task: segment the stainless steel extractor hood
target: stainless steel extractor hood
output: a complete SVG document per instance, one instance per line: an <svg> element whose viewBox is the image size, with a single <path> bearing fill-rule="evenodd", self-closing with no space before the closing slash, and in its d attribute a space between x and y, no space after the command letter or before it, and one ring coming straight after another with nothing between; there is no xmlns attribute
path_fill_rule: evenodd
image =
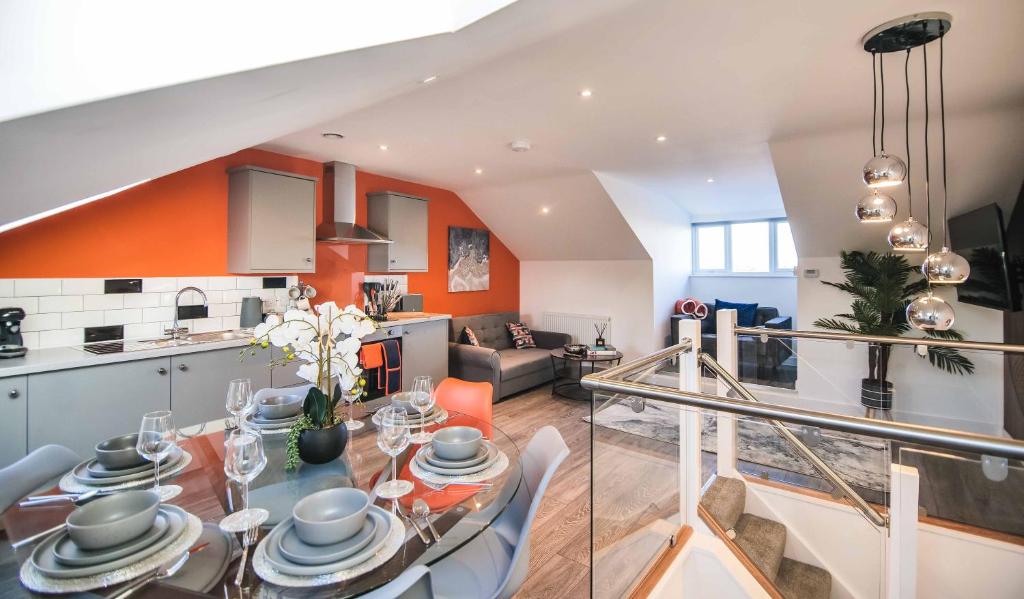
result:
<svg viewBox="0 0 1024 599"><path fill-rule="evenodd" d="M317 240L321 242L344 244L378 244L393 243L389 239L355 223L356 205L356 187L355 183L356 171L354 165L340 162L331 162L326 165L333 170L334 221L333 226L328 224L318 231Z"/></svg>

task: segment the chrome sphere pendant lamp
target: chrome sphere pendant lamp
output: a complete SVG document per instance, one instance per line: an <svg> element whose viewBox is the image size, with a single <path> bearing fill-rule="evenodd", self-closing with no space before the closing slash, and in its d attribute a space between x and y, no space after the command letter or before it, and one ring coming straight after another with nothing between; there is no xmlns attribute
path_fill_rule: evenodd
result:
<svg viewBox="0 0 1024 599"><path fill-rule="evenodd" d="M943 190L943 210L942 214L943 244L939 252L929 254L922 265L922 271L930 284L956 285L965 282L970 274L970 266L966 259L949 249L947 217L948 197L945 122L944 113L944 58L943 41L944 37L940 37L939 41L940 57L939 75L942 160Z"/></svg>
<svg viewBox="0 0 1024 599"><path fill-rule="evenodd" d="M948 302L937 296L929 289L926 295L915 299L907 306L906 313L907 320L914 328L925 331L947 331L954 325L955 317L953 309Z"/></svg>
<svg viewBox="0 0 1024 599"><path fill-rule="evenodd" d="M855 215L860 223L882 223L891 222L897 213L897 205L895 200L889 195L880 192L878 186L858 201L855 210ZM872 156L877 155L876 134L876 127L878 108L878 79L876 69L876 53L872 53L873 93L872 138Z"/></svg>
<svg viewBox="0 0 1024 599"><path fill-rule="evenodd" d="M905 142L908 159L907 166L908 219L891 227L887 240L894 251L908 253L914 253L927 251L929 232L926 226L915 219L913 215L912 188L910 174L910 145L909 122L910 96L909 73L910 48L907 47L905 65L906 100L905 117Z"/></svg>
<svg viewBox="0 0 1024 599"><path fill-rule="evenodd" d="M876 189L900 185L906 178L908 173L906 163L897 156L887 154L884 141L885 123L885 97L884 64L883 58L880 54L878 58L881 86L881 123L879 139L881 152L876 152L874 145L874 117L877 112L877 95L875 99L875 104L873 108L872 157L865 165L862 170L862 179L869 188ZM872 51L873 76L874 74L874 57L876 52ZM873 77L873 88L876 89L874 81Z"/></svg>

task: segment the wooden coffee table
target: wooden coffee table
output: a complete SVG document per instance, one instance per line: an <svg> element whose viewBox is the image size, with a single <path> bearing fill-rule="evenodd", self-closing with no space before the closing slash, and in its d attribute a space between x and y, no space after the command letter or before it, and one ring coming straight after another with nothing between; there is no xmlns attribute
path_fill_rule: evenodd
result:
<svg viewBox="0 0 1024 599"><path fill-rule="evenodd" d="M552 389L552 394L569 399L588 401L592 401L592 392L582 387L581 380L585 374L591 374L598 370L597 365L607 363L616 365L620 364L623 357L622 352L617 352L613 355L592 357L588 356L576 356L565 352L564 348L557 348L550 351L553 372ZM589 372L586 371L589 363Z"/></svg>

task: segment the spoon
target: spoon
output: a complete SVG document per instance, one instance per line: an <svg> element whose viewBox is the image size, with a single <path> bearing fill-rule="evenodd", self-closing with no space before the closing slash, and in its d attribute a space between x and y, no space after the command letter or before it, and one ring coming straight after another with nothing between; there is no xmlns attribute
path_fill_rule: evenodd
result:
<svg viewBox="0 0 1024 599"><path fill-rule="evenodd" d="M433 524L429 518L430 513L430 509L426 501L421 498L416 498L413 503L412 508L415 515L421 518L426 522L429 529L436 541L440 541L441 537Z"/></svg>

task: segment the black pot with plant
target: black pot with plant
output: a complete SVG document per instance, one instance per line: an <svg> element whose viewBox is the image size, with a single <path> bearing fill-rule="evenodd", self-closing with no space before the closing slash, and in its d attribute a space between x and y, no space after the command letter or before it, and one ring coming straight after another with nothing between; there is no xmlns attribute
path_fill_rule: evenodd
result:
<svg viewBox="0 0 1024 599"><path fill-rule="evenodd" d="M912 328L906 317L906 306L929 287L918 269L910 265L904 256L888 253L845 251L840 254L841 266L846 278L843 282L822 282L854 296L850 312L816 320L813 325L821 328L857 334L880 336L902 336ZM892 405L893 385L887 378L892 345L883 343L870 343L868 347L868 377L862 379L861 402L868 408L890 409ZM947 372L963 375L974 373L974 364L956 349L930 346L926 355L932 365ZM943 331L926 331L930 336L961 341L964 337L955 329Z"/></svg>

